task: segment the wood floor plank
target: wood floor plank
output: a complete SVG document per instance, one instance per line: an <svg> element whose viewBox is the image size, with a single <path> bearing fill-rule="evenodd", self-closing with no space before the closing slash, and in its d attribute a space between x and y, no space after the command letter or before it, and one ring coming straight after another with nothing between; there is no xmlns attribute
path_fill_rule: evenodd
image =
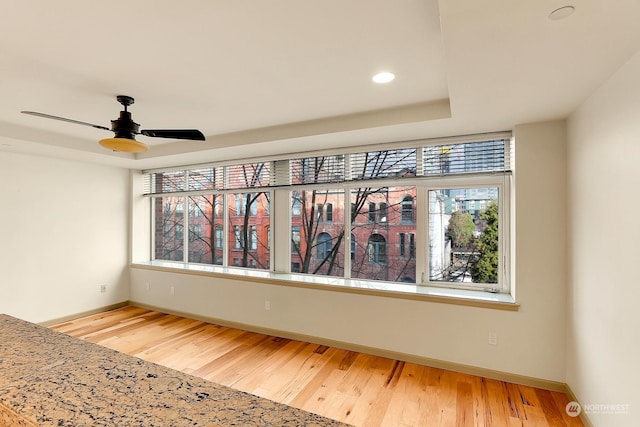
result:
<svg viewBox="0 0 640 427"><path fill-rule="evenodd" d="M225 385L357 426L430 427L520 427L583 426L579 419L568 417L563 409L570 399L564 394L355 352L326 346L253 333L135 307L130 306L54 325L52 329Z"/></svg>

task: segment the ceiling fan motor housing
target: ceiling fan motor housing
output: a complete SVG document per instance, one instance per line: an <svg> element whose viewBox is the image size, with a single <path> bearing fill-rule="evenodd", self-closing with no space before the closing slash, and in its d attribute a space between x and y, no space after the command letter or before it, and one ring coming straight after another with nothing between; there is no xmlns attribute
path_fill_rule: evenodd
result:
<svg viewBox="0 0 640 427"><path fill-rule="evenodd" d="M131 113L125 110L120 112L119 119L111 121L112 125L112 130L115 134L115 137L118 138L135 139L135 135L139 133L139 124L134 122L131 117Z"/></svg>

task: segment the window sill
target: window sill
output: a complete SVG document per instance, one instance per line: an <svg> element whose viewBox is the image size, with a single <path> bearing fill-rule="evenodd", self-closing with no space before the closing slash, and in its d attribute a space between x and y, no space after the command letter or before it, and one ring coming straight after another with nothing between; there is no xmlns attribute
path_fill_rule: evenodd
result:
<svg viewBox="0 0 640 427"><path fill-rule="evenodd" d="M197 264L188 264L166 261L150 261L131 264L133 268L215 277L222 277L226 279L265 283L279 285L379 296L435 302L512 311L518 311L520 306L515 301L511 295L472 290L445 288L401 283L370 281L290 273L280 273L258 270Z"/></svg>

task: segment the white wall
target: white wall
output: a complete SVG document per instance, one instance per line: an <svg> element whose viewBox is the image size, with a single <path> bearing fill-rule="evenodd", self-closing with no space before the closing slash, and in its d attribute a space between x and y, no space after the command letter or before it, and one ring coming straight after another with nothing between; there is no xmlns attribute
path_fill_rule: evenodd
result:
<svg viewBox="0 0 640 427"><path fill-rule="evenodd" d="M0 312L35 322L50 320L128 300L128 258L129 174L127 170L41 157L0 152L0 193L3 197L0 212ZM100 293L100 284L107 284L107 292Z"/></svg>
<svg viewBox="0 0 640 427"><path fill-rule="evenodd" d="M564 169L565 165L565 122L551 122L517 127L515 131L517 142L517 174L516 225L518 253L516 275L517 299L522 305L519 313L491 309L297 288L131 268L131 300L172 310L341 341L440 360L551 380L565 382L565 332L564 315L566 274ZM495 330L498 335L498 346L488 345L488 333ZM271 311L264 311L264 300L271 300ZM141 230L135 230L134 238L144 239ZM171 295L170 286L175 286L175 295Z"/></svg>
<svg viewBox="0 0 640 427"><path fill-rule="evenodd" d="M640 361L640 274L638 261L640 238L638 215L640 210L640 51L595 92L568 120L568 170L570 269L568 325L567 382L582 404L617 405L630 405L629 414L615 415L596 412L588 415L595 425L609 427L638 425L640 409L640 370L637 365Z"/></svg>

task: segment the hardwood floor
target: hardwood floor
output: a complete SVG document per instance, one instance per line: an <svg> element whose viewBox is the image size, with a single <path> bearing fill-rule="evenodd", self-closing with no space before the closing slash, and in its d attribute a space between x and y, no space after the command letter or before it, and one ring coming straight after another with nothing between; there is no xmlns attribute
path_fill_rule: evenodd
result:
<svg viewBox="0 0 640 427"><path fill-rule="evenodd" d="M569 417L564 410L569 398L563 394L419 365L325 346L258 334L151 311L136 307L126 307L53 326L55 330L240 390L358 426L456 426L503 426L508 427L583 426L579 419Z"/></svg>

